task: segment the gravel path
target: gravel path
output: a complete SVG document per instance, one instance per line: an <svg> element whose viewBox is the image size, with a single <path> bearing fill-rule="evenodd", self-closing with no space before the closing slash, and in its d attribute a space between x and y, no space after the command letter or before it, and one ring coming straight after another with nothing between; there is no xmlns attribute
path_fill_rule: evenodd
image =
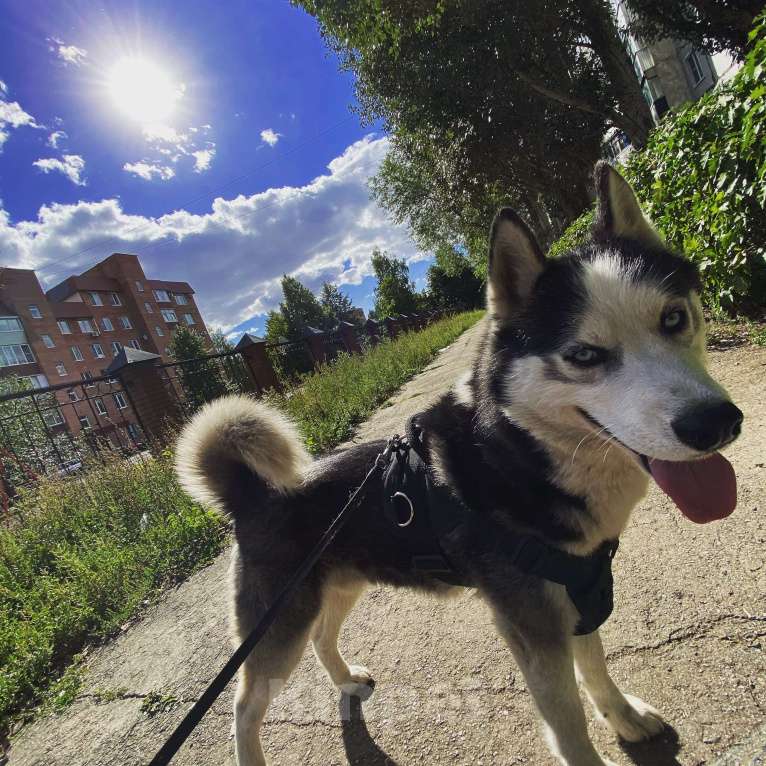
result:
<svg viewBox="0 0 766 766"><path fill-rule="evenodd" d="M739 509L730 519L699 528L686 520L656 488L635 513L616 559L616 609L602 633L617 684L659 708L676 729L654 743L623 748L595 722L591 731L602 753L620 765L667 766L740 766L766 762L766 565L764 561L766 493L766 349L744 346L711 353L713 369L746 414L745 433L730 452L740 483ZM483 602L469 592L444 604L420 595L375 588L356 606L344 629L342 641L348 660L368 665L377 679L376 692L364 706L340 701L309 651L270 711L264 731L265 746L274 766L302 764L388 766L436 764L553 766L538 731L530 697L507 649L496 635ZM13 766L123 766L146 763L186 709L228 657L226 579L227 553L166 596L116 639L90 654L82 695L64 714L35 722L15 738L8 762ZM356 440L401 431L406 418L445 391L468 366L480 330L477 326L461 337L359 430ZM232 763L231 694L229 687L173 762L176 766L218 766ZM151 695L156 692L171 709L148 714L142 707L162 708Z"/></svg>

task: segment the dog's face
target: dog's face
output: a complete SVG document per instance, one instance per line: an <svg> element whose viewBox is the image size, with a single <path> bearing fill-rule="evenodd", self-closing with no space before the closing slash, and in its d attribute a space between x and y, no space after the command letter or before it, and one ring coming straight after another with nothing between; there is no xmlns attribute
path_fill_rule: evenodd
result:
<svg viewBox="0 0 766 766"><path fill-rule="evenodd" d="M691 263L670 253L642 212L629 185L605 162L597 167L598 211L592 242L559 259L546 261L527 226L510 210L501 211L493 224L487 306L495 324L495 391L501 407L516 421L529 413L567 425L598 431L618 444L657 477L666 461L689 461L709 456L738 436L743 415L705 369L705 334L697 271Z"/></svg>

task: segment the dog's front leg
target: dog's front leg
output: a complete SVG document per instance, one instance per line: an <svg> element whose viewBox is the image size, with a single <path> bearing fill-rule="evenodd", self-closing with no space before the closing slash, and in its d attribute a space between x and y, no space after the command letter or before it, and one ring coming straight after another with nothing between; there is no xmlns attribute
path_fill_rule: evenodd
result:
<svg viewBox="0 0 766 766"><path fill-rule="evenodd" d="M659 712L639 698L622 693L608 674L602 643L598 631L587 635L573 637L573 646L576 671L599 717L620 737L627 741L635 742L647 739L660 733L665 725Z"/></svg>
<svg viewBox="0 0 766 766"><path fill-rule="evenodd" d="M539 637L526 636L518 630L507 631L505 636L524 676L528 687L543 720L546 738L551 749L565 766L615 766L600 757L589 739L586 720L576 681L574 670L571 640L562 636L558 641L547 635L542 643Z"/></svg>

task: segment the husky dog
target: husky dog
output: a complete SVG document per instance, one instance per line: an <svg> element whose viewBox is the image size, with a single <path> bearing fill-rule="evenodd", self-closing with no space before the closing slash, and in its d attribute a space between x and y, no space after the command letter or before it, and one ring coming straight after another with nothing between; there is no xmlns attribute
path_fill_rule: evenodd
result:
<svg viewBox="0 0 766 766"><path fill-rule="evenodd" d="M499 211L491 228L485 333L472 375L419 416L427 471L434 485L444 488L469 509L468 521L442 542L447 557L488 602L534 697L551 751L567 766L605 766L589 738L577 683L581 682L599 717L621 738L634 742L658 734L665 726L659 713L648 704L619 690L609 675L598 631L576 636L580 615L565 586L517 568L505 550L522 533L579 559L618 538L652 478L688 518L700 523L729 515L737 502L732 465L716 451L737 438L743 415L705 369L704 325L696 267L670 251L644 216L629 185L608 164L596 166L597 213L590 241L559 259L546 259L528 227L510 208ZM194 498L214 504L233 518L236 538L232 564L235 635L242 641L364 477L385 443L362 444L312 462L292 424L264 404L237 395L214 402L199 412L179 437L176 465L182 484ZM417 569L385 511L383 491L370 491L242 667L235 703L236 752L239 766L265 765L259 732L268 705L297 664L308 640L333 683L346 693L368 694L373 683L366 668L348 663L336 646L342 623L368 583L383 583L441 593L452 589L436 577Z"/></svg>

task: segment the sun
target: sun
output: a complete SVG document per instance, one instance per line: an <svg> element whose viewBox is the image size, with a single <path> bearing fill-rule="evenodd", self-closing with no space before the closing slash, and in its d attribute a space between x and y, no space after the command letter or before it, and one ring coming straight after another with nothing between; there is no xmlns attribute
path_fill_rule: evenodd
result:
<svg viewBox="0 0 766 766"><path fill-rule="evenodd" d="M175 109L177 102L183 94L183 86L174 81L168 72L150 60L142 57L127 57L118 61L108 73L107 83L108 91L115 106L124 114L143 126L162 124L168 121Z"/></svg>

